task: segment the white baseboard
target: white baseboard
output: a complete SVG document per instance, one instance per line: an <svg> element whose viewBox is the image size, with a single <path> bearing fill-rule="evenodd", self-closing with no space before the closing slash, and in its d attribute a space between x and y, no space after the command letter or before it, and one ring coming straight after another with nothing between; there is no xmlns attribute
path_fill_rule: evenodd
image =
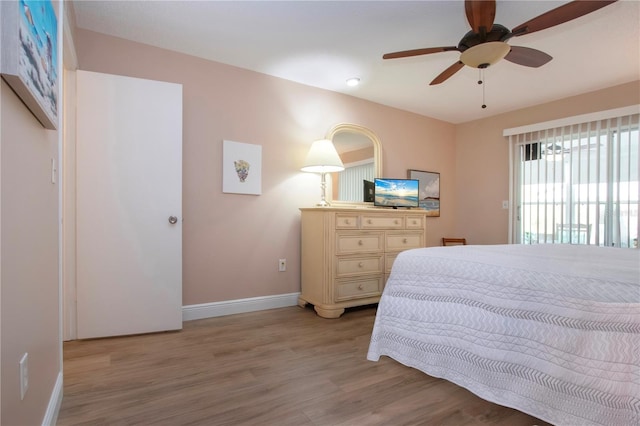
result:
<svg viewBox="0 0 640 426"><path fill-rule="evenodd" d="M42 424L44 426L55 426L58 416L60 408L62 403L63 393L63 374L61 370L58 374L50 399Z"/></svg>
<svg viewBox="0 0 640 426"><path fill-rule="evenodd" d="M290 293L286 294L258 297L192 305L186 305L182 307L183 316L183 321L187 321L221 316L242 313L293 306L297 305L300 293Z"/></svg>

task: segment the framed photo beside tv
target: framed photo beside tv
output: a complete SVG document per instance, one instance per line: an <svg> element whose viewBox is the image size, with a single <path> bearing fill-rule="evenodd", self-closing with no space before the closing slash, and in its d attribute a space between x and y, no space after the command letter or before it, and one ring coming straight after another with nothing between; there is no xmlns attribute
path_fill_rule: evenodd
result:
<svg viewBox="0 0 640 426"><path fill-rule="evenodd" d="M408 170L408 178L419 180L419 207L427 211L427 216L434 217L440 217L440 173L436 172L423 171L419 170Z"/></svg>
<svg viewBox="0 0 640 426"><path fill-rule="evenodd" d="M48 129L56 129L60 103L58 97L59 73L58 40L58 19L52 1L15 0L17 1L0 1L0 13L2 32L2 56L0 72L2 76L42 125Z"/></svg>

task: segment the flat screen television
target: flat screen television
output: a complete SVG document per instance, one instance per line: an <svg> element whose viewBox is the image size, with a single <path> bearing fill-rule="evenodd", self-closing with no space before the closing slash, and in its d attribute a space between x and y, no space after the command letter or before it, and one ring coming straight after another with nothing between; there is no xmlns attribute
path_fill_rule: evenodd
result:
<svg viewBox="0 0 640 426"><path fill-rule="evenodd" d="M363 201L366 202L374 202L374 197L375 189L374 182L368 181L370 180L363 180Z"/></svg>
<svg viewBox="0 0 640 426"><path fill-rule="evenodd" d="M403 179L381 178L374 179L374 206L398 208L399 207L419 207L419 181L415 179Z"/></svg>

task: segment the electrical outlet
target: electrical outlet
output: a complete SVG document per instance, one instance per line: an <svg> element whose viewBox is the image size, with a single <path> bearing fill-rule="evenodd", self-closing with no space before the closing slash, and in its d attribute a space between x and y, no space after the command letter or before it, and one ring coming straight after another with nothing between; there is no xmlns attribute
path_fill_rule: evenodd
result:
<svg viewBox="0 0 640 426"><path fill-rule="evenodd" d="M19 363L20 369L20 388L21 400L23 400L26 393L28 389L29 380L28 379L28 353L24 353L24 354Z"/></svg>
<svg viewBox="0 0 640 426"><path fill-rule="evenodd" d="M286 271L286 259L279 259L279 272L283 272Z"/></svg>

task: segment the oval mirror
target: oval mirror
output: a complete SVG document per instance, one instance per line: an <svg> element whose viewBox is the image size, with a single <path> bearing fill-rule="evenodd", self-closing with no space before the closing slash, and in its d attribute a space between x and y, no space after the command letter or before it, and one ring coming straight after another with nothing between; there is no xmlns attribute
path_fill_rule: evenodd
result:
<svg viewBox="0 0 640 426"><path fill-rule="evenodd" d="M331 186L332 202L350 204L368 202L373 202L373 180L377 177L381 177L382 169L382 153L380 141L372 131L364 127L353 124L339 124L332 129L327 136L333 143L345 167L343 172L332 173L331 180Z"/></svg>

